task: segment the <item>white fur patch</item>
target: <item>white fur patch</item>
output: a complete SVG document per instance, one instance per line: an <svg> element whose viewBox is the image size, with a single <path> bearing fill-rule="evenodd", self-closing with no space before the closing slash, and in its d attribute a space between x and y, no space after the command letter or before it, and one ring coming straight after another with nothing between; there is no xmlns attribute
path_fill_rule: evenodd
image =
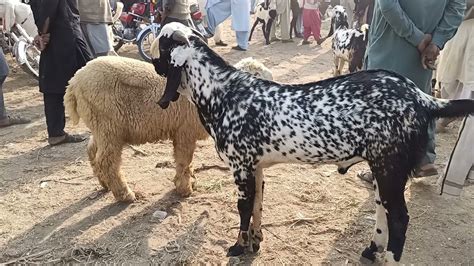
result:
<svg viewBox="0 0 474 266"><path fill-rule="evenodd" d="M175 48L174 48L172 52L171 53L171 64L173 64L175 66L183 66L188 59L191 58L191 57L195 51L195 49L191 47L186 47L180 46Z"/></svg>
<svg viewBox="0 0 474 266"><path fill-rule="evenodd" d="M186 37L188 37L189 38L193 33L191 29L181 23L176 22L172 22L167 24L161 29L160 35L159 33L158 38L160 38L163 36L168 38L176 31L180 31L184 33Z"/></svg>

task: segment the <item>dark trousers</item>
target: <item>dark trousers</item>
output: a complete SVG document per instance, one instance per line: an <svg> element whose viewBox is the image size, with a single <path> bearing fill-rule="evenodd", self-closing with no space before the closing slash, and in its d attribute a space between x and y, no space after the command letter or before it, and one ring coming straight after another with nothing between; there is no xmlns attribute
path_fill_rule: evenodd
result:
<svg viewBox="0 0 474 266"><path fill-rule="evenodd" d="M43 93L45 112L46 120L48 135L50 137L58 137L63 136L66 134L64 130L65 126L65 115L64 98L64 94Z"/></svg>

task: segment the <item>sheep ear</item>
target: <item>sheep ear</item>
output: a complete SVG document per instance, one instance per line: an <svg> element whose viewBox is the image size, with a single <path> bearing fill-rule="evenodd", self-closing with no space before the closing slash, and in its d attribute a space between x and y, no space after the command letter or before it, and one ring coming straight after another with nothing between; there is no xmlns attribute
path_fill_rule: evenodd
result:
<svg viewBox="0 0 474 266"><path fill-rule="evenodd" d="M170 102L174 102L178 100L179 96L178 89L181 82L182 71L182 67L178 66L170 65L169 68L167 75L166 86L163 94L161 98L158 102L158 105L163 109L167 109L170 103Z"/></svg>

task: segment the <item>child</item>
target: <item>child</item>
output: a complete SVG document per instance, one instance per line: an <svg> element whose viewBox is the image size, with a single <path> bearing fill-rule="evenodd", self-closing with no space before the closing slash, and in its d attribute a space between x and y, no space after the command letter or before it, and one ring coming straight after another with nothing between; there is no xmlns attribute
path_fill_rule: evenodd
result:
<svg viewBox="0 0 474 266"><path fill-rule="evenodd" d="M303 35L304 39L302 43L303 45L310 44L308 38L312 35L319 45L321 44L322 40L320 35L321 25L321 18L320 14L319 9L320 0L303 0L303 24L304 30Z"/></svg>

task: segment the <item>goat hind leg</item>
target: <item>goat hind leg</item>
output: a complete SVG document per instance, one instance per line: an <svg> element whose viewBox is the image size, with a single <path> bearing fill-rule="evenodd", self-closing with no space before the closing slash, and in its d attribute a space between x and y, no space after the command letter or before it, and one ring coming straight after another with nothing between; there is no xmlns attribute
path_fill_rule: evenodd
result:
<svg viewBox="0 0 474 266"><path fill-rule="evenodd" d="M387 244L388 238L388 228L387 221L386 210L382 204L382 202L379 191L379 187L375 176L374 175L373 183L375 195L376 211L376 221L373 238L370 244L370 246L365 249L362 254L362 257L371 261L374 262L376 257L375 253L379 252L383 252Z"/></svg>
<svg viewBox="0 0 474 266"><path fill-rule="evenodd" d="M251 241L252 241L250 233L250 221L252 216L253 208L255 197L255 182L254 170L235 169L234 172L235 183L238 185L238 208L240 219L240 229L237 242L231 247L230 247L227 256L238 256L244 253L245 249L251 247Z"/></svg>

